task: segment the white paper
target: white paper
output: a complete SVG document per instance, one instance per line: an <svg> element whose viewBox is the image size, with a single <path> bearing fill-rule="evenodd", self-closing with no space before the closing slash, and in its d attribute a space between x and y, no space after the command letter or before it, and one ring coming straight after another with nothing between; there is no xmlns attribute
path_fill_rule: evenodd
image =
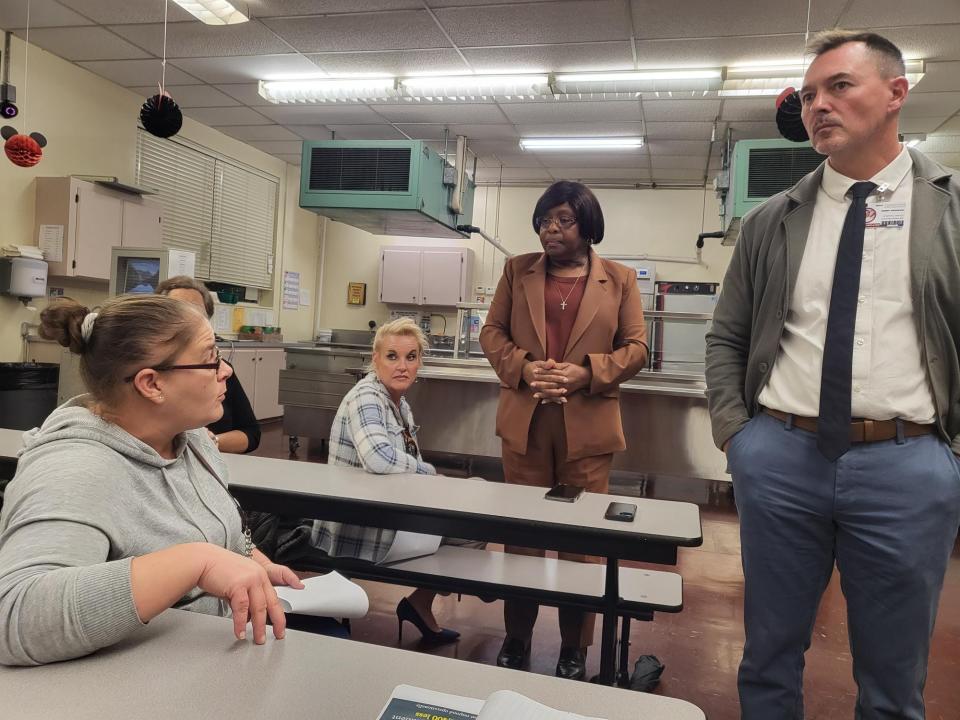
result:
<svg viewBox="0 0 960 720"><path fill-rule="evenodd" d="M301 307L306 307L310 306L310 290L301 289L300 294L299 303Z"/></svg>
<svg viewBox="0 0 960 720"><path fill-rule="evenodd" d="M168 251L168 276L172 277L180 275L185 275L189 277L194 277L195 271L195 253L185 250L170 248Z"/></svg>
<svg viewBox="0 0 960 720"><path fill-rule="evenodd" d="M393 542L386 555L378 564L385 565L404 560L436 554L442 540L441 536L423 534L406 531L397 531Z"/></svg>
<svg viewBox="0 0 960 720"><path fill-rule="evenodd" d="M63 259L63 247L64 225L47 225L41 224L40 228L38 242L39 247L43 251L44 259L49 262L61 262Z"/></svg>
<svg viewBox="0 0 960 720"><path fill-rule="evenodd" d="M602 720L597 718L583 716L568 712L551 708L512 691L504 690L492 693L484 704L476 720L501 720L505 718L512 720Z"/></svg>
<svg viewBox="0 0 960 720"><path fill-rule="evenodd" d="M300 273L293 271L284 271L283 275L282 298L282 308L288 310L295 310L299 308L300 302Z"/></svg>
<svg viewBox="0 0 960 720"><path fill-rule="evenodd" d="M362 588L334 571L322 576L311 577L303 580L304 588L299 590L285 586L275 587L277 594L285 611L308 615L344 618L360 618L367 614L369 607L368 597Z"/></svg>
<svg viewBox="0 0 960 720"><path fill-rule="evenodd" d="M233 324L232 322L234 305L227 305L215 304L214 313L211 323L214 331L221 334L232 332Z"/></svg>

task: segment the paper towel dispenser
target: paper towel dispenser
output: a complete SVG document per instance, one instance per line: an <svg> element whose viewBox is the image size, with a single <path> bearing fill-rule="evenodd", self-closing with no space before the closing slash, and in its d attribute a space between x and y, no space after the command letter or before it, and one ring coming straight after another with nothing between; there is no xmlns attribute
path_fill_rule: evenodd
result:
<svg viewBox="0 0 960 720"><path fill-rule="evenodd" d="M18 298L25 302L30 298L43 297L46 293L48 266L45 261L30 258L18 257L2 257L0 261L0 293Z"/></svg>

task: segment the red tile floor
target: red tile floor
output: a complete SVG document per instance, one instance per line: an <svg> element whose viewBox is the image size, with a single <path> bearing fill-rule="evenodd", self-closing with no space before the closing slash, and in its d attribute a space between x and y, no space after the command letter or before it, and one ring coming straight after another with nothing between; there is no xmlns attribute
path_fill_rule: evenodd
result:
<svg viewBox="0 0 960 720"><path fill-rule="evenodd" d="M618 484L616 492L668 499L700 500L704 541L700 548L681 549L677 571L684 577L684 610L678 614L657 614L653 623L635 622L631 629L631 661L641 654L654 654L667 666L657 693L690 701L703 709L709 720L734 720L740 717L735 676L742 648L743 577L740 564L738 521L732 502L725 488L710 493L687 482L662 482L641 487ZM806 716L812 720L848 720L852 718L856 689L851 677L851 663L847 639L845 604L836 574L825 593L817 620L812 646L806 657L805 692ZM948 570L933 644L925 696L928 720L960 720L960 549L957 545ZM475 597L438 597L433 608L440 623L462 633L459 643L439 648L421 647L416 630L407 624L403 646L408 649L489 664L494 662L502 640L502 603L484 604ZM392 646L397 645L396 603L410 591L401 587L363 581L372 605L368 617L353 623L353 638L359 641ZM531 671L552 675L559 647L555 608L543 607L534 636ZM262 444L256 455L288 458L287 440L278 422L265 425ZM597 653L588 655L588 672L594 675L598 669ZM307 460L306 442L299 452L299 459ZM878 632L896 632L896 628L878 628ZM451 467L450 474L463 474ZM488 475L474 468L475 474Z"/></svg>

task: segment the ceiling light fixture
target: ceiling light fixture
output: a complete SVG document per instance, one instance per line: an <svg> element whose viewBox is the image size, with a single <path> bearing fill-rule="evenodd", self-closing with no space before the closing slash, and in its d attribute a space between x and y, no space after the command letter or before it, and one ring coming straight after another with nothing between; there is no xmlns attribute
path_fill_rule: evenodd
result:
<svg viewBox="0 0 960 720"><path fill-rule="evenodd" d="M229 25L247 22L249 18L242 12L238 10L227 0L173 0L180 6L206 24L213 25Z"/></svg>
<svg viewBox="0 0 960 720"><path fill-rule="evenodd" d="M901 141L908 147L915 147L926 140L928 136L924 133L901 133Z"/></svg>
<svg viewBox="0 0 960 720"><path fill-rule="evenodd" d="M280 104L287 103L306 103L371 100L386 100L399 96L396 80L390 76L379 78L357 78L259 81L258 95L271 102Z"/></svg>
<svg viewBox="0 0 960 720"><path fill-rule="evenodd" d="M799 88L802 84L807 65L800 63L793 64L756 65L728 67L719 95L723 97L777 95L785 88L791 86ZM922 79L925 73L925 61L920 59L905 60L905 75L911 88Z"/></svg>
<svg viewBox="0 0 960 720"><path fill-rule="evenodd" d="M462 99L484 97L530 97L552 95L548 76L544 74L472 75L407 77L400 80L399 85L402 89L402 94L408 97Z"/></svg>
<svg viewBox="0 0 960 720"><path fill-rule="evenodd" d="M563 73L555 76L554 86L558 93L572 94L587 93L597 93L678 91L714 91L720 88L722 81L722 71L718 68L608 72Z"/></svg>
<svg viewBox="0 0 960 720"><path fill-rule="evenodd" d="M642 136L623 137L529 137L520 139L519 144L522 149L528 151L596 150L640 149L645 141Z"/></svg>

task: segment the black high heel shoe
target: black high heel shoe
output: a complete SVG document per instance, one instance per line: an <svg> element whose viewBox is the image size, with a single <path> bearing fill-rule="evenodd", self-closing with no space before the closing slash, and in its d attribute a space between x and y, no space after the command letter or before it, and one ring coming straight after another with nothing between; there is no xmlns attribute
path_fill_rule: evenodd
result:
<svg viewBox="0 0 960 720"><path fill-rule="evenodd" d="M432 630L409 601L404 597L399 603L396 609L398 620L398 644L402 643L402 633L404 621L410 621L420 632L424 642L436 645L448 644L457 641L460 637L460 633L450 629L442 628L438 631Z"/></svg>

